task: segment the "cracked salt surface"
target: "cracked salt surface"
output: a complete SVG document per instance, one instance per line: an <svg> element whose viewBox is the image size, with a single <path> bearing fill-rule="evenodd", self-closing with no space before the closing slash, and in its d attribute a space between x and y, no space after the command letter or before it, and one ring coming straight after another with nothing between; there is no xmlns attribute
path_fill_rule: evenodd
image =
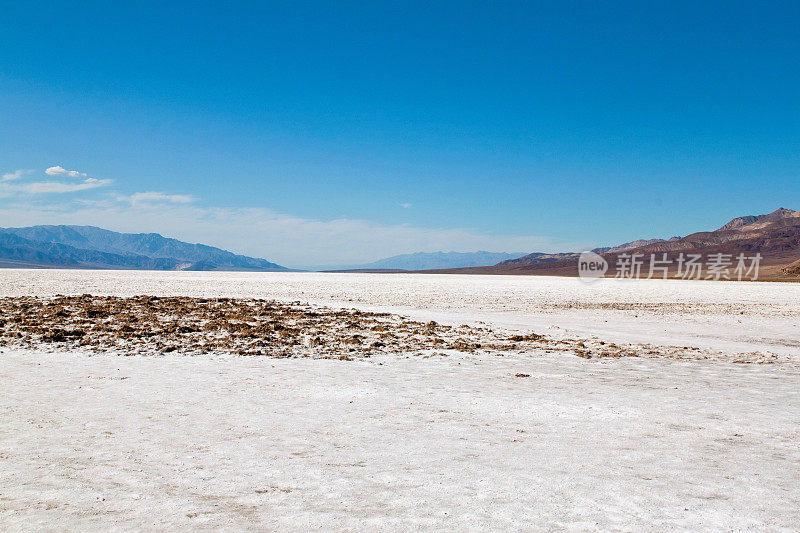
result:
<svg viewBox="0 0 800 533"><path fill-rule="evenodd" d="M553 529L626 530L795 528L800 521L799 480L800 374L774 365L744 366L720 362L643 359L586 360L566 355L500 357L463 354L425 359L388 356L354 361L203 356L126 357L69 353L13 352L0 355L0 418L0 529L104 530L217 528L240 529Z"/></svg>

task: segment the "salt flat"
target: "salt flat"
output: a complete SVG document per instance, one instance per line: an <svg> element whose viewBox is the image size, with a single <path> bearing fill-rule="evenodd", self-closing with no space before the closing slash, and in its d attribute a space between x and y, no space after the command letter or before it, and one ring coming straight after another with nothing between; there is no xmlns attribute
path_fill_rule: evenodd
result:
<svg viewBox="0 0 800 533"><path fill-rule="evenodd" d="M151 294L166 296L218 296L264 298L396 312L421 320L433 319L443 323L472 323L481 321L498 326L568 336L596 336L615 342L630 342L701 347L731 352L760 350L792 355L800 353L800 284L787 283L639 280L600 280L589 284L574 278L515 276L466 276L462 275L265 273L42 270L0 270L0 296L74 294L85 293L124 296Z"/></svg>
<svg viewBox="0 0 800 533"><path fill-rule="evenodd" d="M794 530L800 522L800 374L797 364L740 365L724 358L686 361L663 358L582 359L565 352L539 350L502 356L473 353L383 355L350 361L207 355L119 356L5 349L0 364L0 530L278 529L405 530L415 529L574 530ZM576 280L545 278L384 275L113 272L0 270L0 295L103 294L125 296L140 294L271 298L397 312L442 323L485 322L496 327L674 345L702 345L720 350L759 349L796 353L800 285L763 283L605 282L587 285Z"/></svg>
<svg viewBox="0 0 800 533"><path fill-rule="evenodd" d="M509 529L662 530L674 528L697 530L795 529L800 520L800 431L800 375L773 365L745 366L716 362L629 358L603 363L571 356L396 358L345 361L228 357L122 357L17 353L0 357L0 418L0 530L72 530L209 528L303 530Z"/></svg>

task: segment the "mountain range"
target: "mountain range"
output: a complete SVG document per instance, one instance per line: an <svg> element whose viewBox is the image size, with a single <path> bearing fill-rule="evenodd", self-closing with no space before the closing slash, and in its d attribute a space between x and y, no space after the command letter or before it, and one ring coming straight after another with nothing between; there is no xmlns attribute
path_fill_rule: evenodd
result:
<svg viewBox="0 0 800 533"><path fill-rule="evenodd" d="M199 271L214 270L237 271L285 271L289 269L265 260L241 255L207 245L187 243L153 233L120 233L91 226L76 226L59 225L18 228L0 228L0 266L5 267L128 269L157 270L182 270Z"/></svg>
<svg viewBox="0 0 800 533"><path fill-rule="evenodd" d="M290 271L285 267L262 259L245 256L202 244L193 244L151 233L120 233L95 227L58 225L17 228L0 228L0 267L14 267L178 270L271 271ZM733 256L761 254L760 279L787 279L800 278L800 211L781 208L769 214L736 217L715 230L666 239L642 239L614 246L599 248L592 250L606 259L610 267L607 276L614 276L617 261L621 254L642 254L646 270L651 253L673 261L681 254L729 254ZM401 271L443 273L549 275L576 276L579 253L499 253L480 251L471 253L443 252L403 254L348 268L349 271Z"/></svg>
<svg viewBox="0 0 800 533"><path fill-rule="evenodd" d="M680 238L642 240L615 247L600 248L593 250L606 259L610 267L606 276L614 276L619 254L642 254L644 258L643 268L648 270L650 254L656 254L657 258L665 257L674 264L669 273L674 276L677 266L677 257L681 254L700 254L706 257L712 254L730 254L735 257L740 253L750 257L757 253L762 255L759 279L787 279L800 277L800 211L781 208L771 213L763 215L751 215L734 218L716 230L699 232ZM441 272L484 274L518 274L576 276L579 253L545 254L533 254L501 262L493 266L468 269L453 269Z"/></svg>

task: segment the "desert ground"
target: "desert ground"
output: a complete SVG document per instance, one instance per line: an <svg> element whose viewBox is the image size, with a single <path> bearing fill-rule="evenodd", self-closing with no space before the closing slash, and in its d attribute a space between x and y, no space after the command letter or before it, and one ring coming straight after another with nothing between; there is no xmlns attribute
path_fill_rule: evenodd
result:
<svg viewBox="0 0 800 533"><path fill-rule="evenodd" d="M528 530L796 530L800 515L800 284L639 280L585 282L574 278L436 275L0 270L0 385L0 530L166 530L170 529L301 530L519 529Z"/></svg>

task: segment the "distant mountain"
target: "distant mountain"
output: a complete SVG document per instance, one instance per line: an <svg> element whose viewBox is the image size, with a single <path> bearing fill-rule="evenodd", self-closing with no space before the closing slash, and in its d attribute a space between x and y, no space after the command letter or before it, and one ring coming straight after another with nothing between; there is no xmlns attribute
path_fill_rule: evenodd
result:
<svg viewBox="0 0 800 533"><path fill-rule="evenodd" d="M505 260L517 258L526 255L524 252L514 253L480 251L476 252L443 252L421 252L397 255L366 264L350 266L345 268L337 268L337 270L388 271L410 271L453 268L475 267L493 265Z"/></svg>
<svg viewBox="0 0 800 533"><path fill-rule="evenodd" d="M523 257L503 261L488 268L498 268L504 265L529 265L527 266L550 264L559 264L564 261L572 259L578 260L579 254L575 252L553 253L541 253L537 252L521 256Z"/></svg>
<svg viewBox="0 0 800 533"><path fill-rule="evenodd" d="M120 233L90 226L60 226L37 226L21 228L0 228L0 266L89 268L110 269L183 270L284 271L289 269L265 260L241 255L207 245L187 243L153 233L141 234Z"/></svg>
<svg viewBox="0 0 800 533"><path fill-rule="evenodd" d="M735 218L716 230L696 233L681 238L641 240L614 247L594 249L608 261L610 268L607 276L614 276L617 259L620 253L643 254L645 272L651 253L661 259L666 252L667 259L674 261L681 254L700 254L707 257L711 254L744 254L749 257L758 253L762 256L760 273L762 279L783 279L800 277L800 211L781 208L769 214L744 216ZM493 266L469 269L455 269L450 272L498 274L525 274L571 276L577 275L578 253L558 254L532 254L499 263Z"/></svg>
<svg viewBox="0 0 800 533"><path fill-rule="evenodd" d="M600 248L592 250L596 253L618 253L638 248L644 246L646 246L663 242L672 242L680 239L681 238L676 236L669 239L641 239L622 244L617 246L604 248Z"/></svg>

